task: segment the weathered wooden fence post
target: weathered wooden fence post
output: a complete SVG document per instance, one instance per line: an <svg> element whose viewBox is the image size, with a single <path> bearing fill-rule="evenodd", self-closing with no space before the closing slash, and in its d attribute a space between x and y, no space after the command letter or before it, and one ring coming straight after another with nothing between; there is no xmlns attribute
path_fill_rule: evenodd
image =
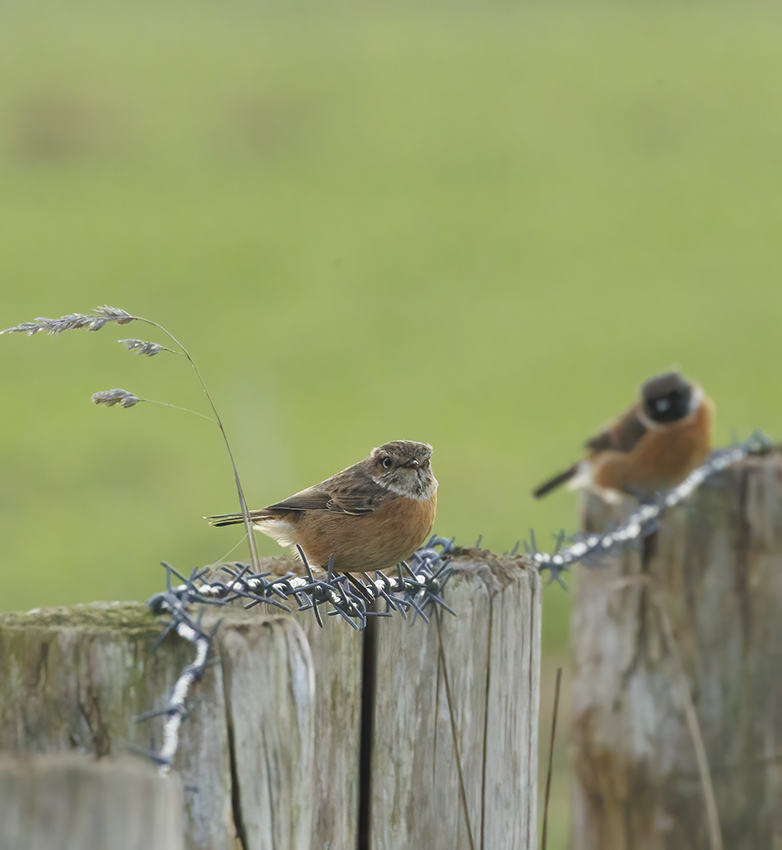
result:
<svg viewBox="0 0 782 850"><path fill-rule="evenodd" d="M535 846L537 719L540 638L540 584L537 570L521 558L500 558L475 549L459 557L445 597L458 616L443 615L441 644L435 622L410 624L399 616L377 619L366 633L356 632L338 618L328 618L321 630L310 611L289 615L221 608L214 652L220 663L209 668L195 689L193 711L182 726L175 766L185 791L184 846L191 850L235 850L237 838L244 850L353 850L363 821L362 850L421 847L452 849L470 846L465 831L468 817L475 848L533 850ZM98 604L0 616L0 752L50 753L74 750L106 755L159 744L162 719L135 725L134 717L163 703L183 667L193 658L193 646L171 635L152 653L160 628L141 604ZM293 562L270 558L264 566L284 573ZM453 730L447 705L446 674L453 707Z"/></svg>
<svg viewBox="0 0 782 850"><path fill-rule="evenodd" d="M303 631L290 616L250 617L244 612L226 612L213 647L221 663L210 667L193 694L193 710L182 728L177 764L185 795L185 847L235 850L235 836L240 836L248 850L257 847L309 848L314 775L314 690L312 657ZM139 603L99 603L0 616L0 752L46 754L74 751L99 755L124 754L129 747L160 746L163 719L136 724L136 716L162 705L184 666L192 660L194 647L172 634L153 652L160 630L153 616Z"/></svg>
<svg viewBox="0 0 782 850"><path fill-rule="evenodd" d="M782 847L782 454L773 453L763 457L750 457L711 480L663 519L655 547L628 549L607 560L607 566L581 570L572 622L575 772L573 850L705 850L712 847L702 781L684 708L689 690L705 746L725 850L755 850ZM602 530L611 512L596 499L585 503L585 526Z"/></svg>
<svg viewBox="0 0 782 850"><path fill-rule="evenodd" d="M373 850L404 850L408 848L485 848L493 850L536 849L538 696L540 668L540 584L536 570L523 568L521 559L498 558L488 551L472 550L457 562L460 568L448 588L448 601L459 617L441 616L442 644L434 623L424 630L398 620L377 621L377 680L372 753L371 823L369 847ZM460 797L460 767L467 807ZM456 732L455 745L450 707Z"/></svg>
<svg viewBox="0 0 782 850"><path fill-rule="evenodd" d="M84 755L65 753L52 755L0 756L0 847L4 850L48 850L98 848L102 850L181 850L184 846L182 815L182 789L177 776L160 776L153 766L127 756L97 760Z"/></svg>

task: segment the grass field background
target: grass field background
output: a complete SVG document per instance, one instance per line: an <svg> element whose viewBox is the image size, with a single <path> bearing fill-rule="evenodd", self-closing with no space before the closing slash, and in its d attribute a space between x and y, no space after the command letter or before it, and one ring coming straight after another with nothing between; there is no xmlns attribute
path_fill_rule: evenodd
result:
<svg viewBox="0 0 782 850"><path fill-rule="evenodd" d="M782 8L762 2L565 2L285 3L73 2L5 3L0 12L0 317L1 326L111 304L163 323L192 350L224 420L251 506L264 506L363 458L373 446L398 437L432 442L440 486L437 533L504 551L533 527L543 547L560 528L575 530L575 498L563 493L537 504L528 494L533 485L578 457L581 442L631 401L640 381L675 364L701 382L718 404L717 442L759 426L778 438L782 246ZM51 337L1 336L0 519L4 558L0 609L148 596L163 585L163 558L184 570L217 560L237 541L235 532L207 528L201 516L237 508L230 467L216 427L186 413L144 404L128 410L94 408L90 393L115 387L207 413L204 397L182 357L135 358L115 342L119 337L165 338L139 325ZM566 652L568 597L556 586L545 595L546 666L550 670ZM568 807L560 800L548 847L565 847ZM259 540L263 554L280 551L272 541ZM556 765L564 777L564 742Z"/></svg>

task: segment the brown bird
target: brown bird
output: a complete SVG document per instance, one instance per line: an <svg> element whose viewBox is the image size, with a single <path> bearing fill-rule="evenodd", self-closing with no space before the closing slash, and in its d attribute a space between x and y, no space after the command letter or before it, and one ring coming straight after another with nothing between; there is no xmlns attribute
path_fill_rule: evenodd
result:
<svg viewBox="0 0 782 850"><path fill-rule="evenodd" d="M340 572L374 571L394 566L411 555L425 540L432 528L435 516L438 484L429 465L433 447L424 443L401 440L387 443L373 450L369 457L329 478L282 501L249 513L253 526L284 546L300 545L310 565L326 567L332 554L334 570ZM214 527L244 522L241 513L205 517Z"/></svg>
<svg viewBox="0 0 782 850"><path fill-rule="evenodd" d="M714 406L700 386L685 379L676 371L649 378L640 388L640 399L623 415L611 425L583 445L590 451L586 458L543 484L532 493L538 499L566 481L571 489L581 487L591 490L608 502L619 503L625 494L634 496L649 494L675 486L705 460L711 449L711 435Z"/></svg>

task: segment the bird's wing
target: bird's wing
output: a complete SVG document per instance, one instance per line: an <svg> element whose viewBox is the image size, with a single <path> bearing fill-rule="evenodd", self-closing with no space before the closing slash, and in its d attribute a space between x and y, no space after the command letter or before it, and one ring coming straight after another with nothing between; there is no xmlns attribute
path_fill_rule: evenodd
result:
<svg viewBox="0 0 782 850"><path fill-rule="evenodd" d="M299 492L277 503L271 504L258 513L262 513L274 511L295 511L318 510L326 510L328 505L329 497L328 493L319 490L317 485Z"/></svg>
<svg viewBox="0 0 782 850"><path fill-rule="evenodd" d="M647 430L638 416L638 405L635 405L624 414L610 426L584 443L585 448L589 449L593 455L601 452L610 450L628 453L634 449Z"/></svg>
<svg viewBox="0 0 782 850"><path fill-rule="evenodd" d="M348 476L340 473L321 483L298 493L282 501L269 506L265 510L270 512L288 511L322 510L353 515L365 515L374 511L389 491L375 482L368 476L354 474Z"/></svg>

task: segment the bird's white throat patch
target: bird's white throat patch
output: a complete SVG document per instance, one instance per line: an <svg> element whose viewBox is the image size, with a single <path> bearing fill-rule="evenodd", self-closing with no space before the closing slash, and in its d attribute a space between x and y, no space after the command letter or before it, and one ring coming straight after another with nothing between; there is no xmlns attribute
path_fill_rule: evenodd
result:
<svg viewBox="0 0 782 850"><path fill-rule="evenodd" d="M426 501L430 500L437 486L436 479L432 478L424 487L420 482L416 482L419 486L406 488L399 486L392 482L387 481L377 476L371 476L373 481L381 487L401 496L421 501Z"/></svg>

